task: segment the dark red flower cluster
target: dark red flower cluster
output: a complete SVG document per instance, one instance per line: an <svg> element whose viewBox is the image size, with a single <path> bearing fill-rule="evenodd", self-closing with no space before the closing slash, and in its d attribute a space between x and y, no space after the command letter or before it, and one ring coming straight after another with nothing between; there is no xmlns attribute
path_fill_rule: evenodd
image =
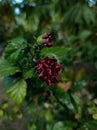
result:
<svg viewBox="0 0 97 130"><path fill-rule="evenodd" d="M43 41L43 45L49 47L53 45L52 40L52 36L49 32L49 34L46 34L42 36Z"/></svg>
<svg viewBox="0 0 97 130"><path fill-rule="evenodd" d="M58 74L62 66L59 64L58 64L56 59L54 58L44 57L44 60L43 58L40 62L39 60L38 66L36 71L39 77L40 78L45 81L46 81L46 82L49 86L51 83L55 83L59 81L59 79Z"/></svg>

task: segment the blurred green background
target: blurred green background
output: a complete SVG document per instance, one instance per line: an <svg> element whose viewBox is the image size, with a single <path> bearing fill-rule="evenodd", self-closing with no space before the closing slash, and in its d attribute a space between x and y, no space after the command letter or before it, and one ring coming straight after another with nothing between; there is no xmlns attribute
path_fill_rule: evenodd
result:
<svg viewBox="0 0 97 130"><path fill-rule="evenodd" d="M37 98L35 98L34 105L30 104L28 109L27 105L23 104L19 108L6 100L7 97L3 95L4 97L0 99L0 130L59 130L96 130L97 124L97 81L97 0L0 0L0 57L3 57L3 53L6 46L9 40L18 37L24 37L28 42L33 43L33 36L38 36L44 33L50 32L53 34L54 46L63 47L69 48L63 57L62 62L64 66L64 70L61 76L61 80L64 82L70 83L70 81L74 81L73 87L71 89L72 92L76 92L81 101L82 105L79 109L79 113L75 114L75 119L72 117L67 117L62 108L57 105L52 106L47 101L44 109L43 103L40 108L38 105ZM52 129L52 125L56 123L57 121L61 121L55 125L53 129ZM63 120L65 120L66 129L62 123ZM79 120L79 115L86 117ZM58 85L64 88L64 84ZM79 102L79 98L78 100L75 96L76 102ZM53 104L55 99L51 98ZM60 50L60 55L64 54ZM46 97L48 101L48 92ZM19 124L22 124L20 128L19 129ZM76 120L79 125L77 127ZM41 114L39 113L41 110Z"/></svg>

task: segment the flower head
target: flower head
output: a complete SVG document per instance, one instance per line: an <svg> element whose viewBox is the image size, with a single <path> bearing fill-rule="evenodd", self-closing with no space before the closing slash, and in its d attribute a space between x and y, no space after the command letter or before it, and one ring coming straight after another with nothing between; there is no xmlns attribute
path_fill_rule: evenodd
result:
<svg viewBox="0 0 97 130"><path fill-rule="evenodd" d="M59 79L58 74L62 66L59 64L58 64L56 59L54 58L44 57L43 59L39 61L38 66L36 70L37 73L40 79L41 78L43 80L49 85L52 83L55 83L59 81Z"/></svg>
<svg viewBox="0 0 97 130"><path fill-rule="evenodd" d="M43 45L48 47L53 46L52 39L52 35L50 33L48 34L49 33L45 34L42 36L43 41Z"/></svg>

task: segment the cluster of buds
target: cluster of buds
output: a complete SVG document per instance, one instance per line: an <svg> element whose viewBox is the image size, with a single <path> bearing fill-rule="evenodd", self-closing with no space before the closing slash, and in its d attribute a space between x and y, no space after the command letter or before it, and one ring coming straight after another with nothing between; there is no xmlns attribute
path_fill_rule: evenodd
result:
<svg viewBox="0 0 97 130"><path fill-rule="evenodd" d="M61 65L56 62L58 61L54 58L44 57L43 59L39 61L38 66L36 71L40 79L41 78L43 80L49 85L52 83L55 83L59 81L59 79L58 74L61 68Z"/></svg>
<svg viewBox="0 0 97 130"><path fill-rule="evenodd" d="M59 77L58 75L60 70L62 66L61 65L56 62L58 61L54 58L55 57L51 58L47 56L45 57L41 60L38 62L38 65L36 71L40 79L44 80L47 84L48 85L52 84L50 83L55 83L59 82ZM53 46L52 40L52 36L51 33L47 33L47 34L42 35L44 36L39 36L37 40L38 44L44 46L49 47Z"/></svg>
<svg viewBox="0 0 97 130"><path fill-rule="evenodd" d="M52 40L52 36L49 32L49 34L46 34L42 36L43 42L43 46L45 46L49 47L53 46Z"/></svg>
<svg viewBox="0 0 97 130"><path fill-rule="evenodd" d="M46 33L48 34L45 34L41 36L40 35L37 39L37 42L40 46L41 44L43 48L43 45L45 47L49 47L53 46L52 38L52 34L50 33Z"/></svg>

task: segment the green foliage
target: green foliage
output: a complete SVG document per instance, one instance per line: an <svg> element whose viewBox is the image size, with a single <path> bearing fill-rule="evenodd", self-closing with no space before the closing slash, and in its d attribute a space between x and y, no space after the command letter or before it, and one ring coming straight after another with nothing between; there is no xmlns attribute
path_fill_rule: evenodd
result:
<svg viewBox="0 0 97 130"><path fill-rule="evenodd" d="M79 38L82 39L86 39L87 38L91 35L91 31L87 30L82 31L79 35Z"/></svg>
<svg viewBox="0 0 97 130"><path fill-rule="evenodd" d="M35 77L35 68L31 68L31 69L25 72L23 76L24 76L25 79L32 78L30 77Z"/></svg>
<svg viewBox="0 0 97 130"><path fill-rule="evenodd" d="M97 126L97 122L93 120L87 120L89 121L85 121L82 126L81 128L84 130L88 129L91 130L95 130L95 126Z"/></svg>
<svg viewBox="0 0 97 130"><path fill-rule="evenodd" d="M94 23L95 22L95 18L93 13L88 6L80 5L78 2L76 5L72 6L68 12L67 12L65 17L68 17L66 19L67 23L69 20L69 23L73 23L84 24L85 21L86 24L90 24L91 22Z"/></svg>
<svg viewBox="0 0 97 130"><path fill-rule="evenodd" d="M44 48L41 52L41 56L45 56L44 55L57 57L60 61L62 60L65 54L67 54L67 53L70 49L69 48L61 47L52 47L50 48Z"/></svg>
<svg viewBox="0 0 97 130"><path fill-rule="evenodd" d="M13 81L13 82L10 87L6 92L8 96L14 103L18 104L22 103L22 102L24 99L26 95L27 84L25 80L23 79L19 79L21 80Z"/></svg>
<svg viewBox="0 0 97 130"><path fill-rule="evenodd" d="M53 130L57 130L62 129L60 130L65 130L63 122L57 122L54 126Z"/></svg>
<svg viewBox="0 0 97 130"><path fill-rule="evenodd" d="M64 90L58 87L56 87L55 90L54 95L55 93L55 96L59 95L58 96L59 103L60 101L63 105L64 106L71 110L73 112L75 112L77 110L75 109L70 97L70 94L66 92L64 92Z"/></svg>
<svg viewBox="0 0 97 130"><path fill-rule="evenodd" d="M56 0L28 0L24 0L23 2L15 4L12 0L1 0L0 3L0 58L1 56L0 65L0 76L3 77L2 88L3 91L8 97L16 106L9 108L10 102L9 104L4 101L4 103L0 102L0 117L5 119L9 117L10 121L15 118L17 119L27 118L27 124L28 130L95 130L97 126L97 107L96 109L97 101L97 72L97 44L97 26L96 22L97 18L97 4L96 0L92 4L87 0L71 0L62 0L64 1ZM56 58L58 63L63 65L59 75L61 81L53 85L52 84L48 87L44 80L40 80L36 72L37 66L40 60L46 56L52 57ZM43 46L43 41L42 36L47 33L51 33L52 35L53 47ZM15 12L18 7L20 13Z"/></svg>
<svg viewBox="0 0 97 130"><path fill-rule="evenodd" d="M21 70L17 67L13 65L12 65L6 61L4 60L2 60L0 66L0 76L7 76L12 75L20 71Z"/></svg>
<svg viewBox="0 0 97 130"><path fill-rule="evenodd" d="M87 24L94 23L95 22L95 18L93 12L87 7L86 6L83 10L84 12L83 16Z"/></svg>
<svg viewBox="0 0 97 130"><path fill-rule="evenodd" d="M22 57L23 59L24 49L27 48L27 44L25 40L24 39L20 37L21 38L17 38L10 41L10 42L7 46L5 50L5 54L7 54L5 56L8 61L13 62L18 62L18 59L19 61Z"/></svg>

